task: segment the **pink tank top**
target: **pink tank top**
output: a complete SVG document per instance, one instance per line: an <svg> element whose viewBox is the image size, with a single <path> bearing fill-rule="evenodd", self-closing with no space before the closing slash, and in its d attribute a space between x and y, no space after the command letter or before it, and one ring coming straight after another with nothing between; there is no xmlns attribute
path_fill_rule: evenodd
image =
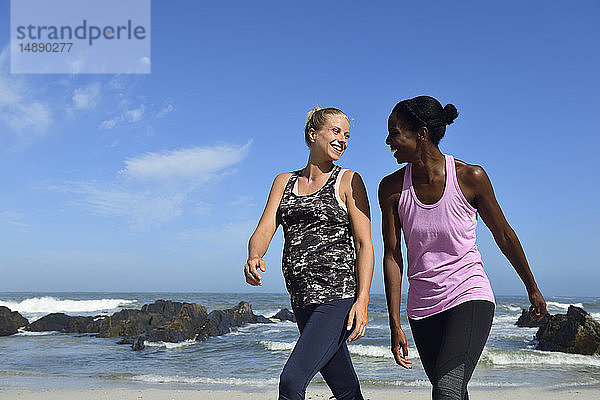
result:
<svg viewBox="0 0 600 400"><path fill-rule="evenodd" d="M398 212L407 249L409 288L407 302L407 313L410 318L419 319L436 314L470 300L487 300L495 303L493 293L488 279L484 271L481 256L475 244L477 219L477 210L469 204L460 189L457 179L454 158L450 155L445 155L446 178L444 191L440 200L433 204L423 204L418 200L412 182L412 164L408 164L405 170L402 190L398 206Z"/></svg>

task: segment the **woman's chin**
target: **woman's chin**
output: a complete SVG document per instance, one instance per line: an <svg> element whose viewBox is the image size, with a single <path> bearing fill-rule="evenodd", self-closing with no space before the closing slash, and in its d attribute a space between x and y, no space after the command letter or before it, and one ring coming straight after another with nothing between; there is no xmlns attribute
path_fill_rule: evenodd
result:
<svg viewBox="0 0 600 400"><path fill-rule="evenodd" d="M343 154L344 153L339 154L335 152L331 152L330 154L329 152L329 157L330 157L332 161L336 161L340 159Z"/></svg>

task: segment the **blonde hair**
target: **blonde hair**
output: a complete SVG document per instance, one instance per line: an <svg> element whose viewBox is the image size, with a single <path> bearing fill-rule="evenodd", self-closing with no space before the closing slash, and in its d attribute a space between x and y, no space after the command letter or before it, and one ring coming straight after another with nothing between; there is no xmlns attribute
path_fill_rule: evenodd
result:
<svg viewBox="0 0 600 400"><path fill-rule="evenodd" d="M311 143L310 138L308 133L310 129L314 129L316 131L322 128L326 121L328 116L341 115L345 117L349 120L346 114L342 111L336 108L331 107L325 108L319 108L318 106L310 110L307 114L307 122L305 128L305 141L308 147L311 148Z"/></svg>

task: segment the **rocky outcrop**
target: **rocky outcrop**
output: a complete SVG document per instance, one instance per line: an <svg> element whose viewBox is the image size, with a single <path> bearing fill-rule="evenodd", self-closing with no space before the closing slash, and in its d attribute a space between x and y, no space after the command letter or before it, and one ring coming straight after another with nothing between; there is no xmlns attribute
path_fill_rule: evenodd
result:
<svg viewBox="0 0 600 400"><path fill-rule="evenodd" d="M12 311L8 308L0 305L0 336L6 336L14 334L18 332L18 328L28 325L28 320L20 315L17 311Z"/></svg>
<svg viewBox="0 0 600 400"><path fill-rule="evenodd" d="M283 321L287 321L296 322L296 318L294 314L289 310L286 308L279 310L273 317L270 318L277 319Z"/></svg>
<svg viewBox="0 0 600 400"><path fill-rule="evenodd" d="M176 302L168 300L164 300L160 299L150 304L146 304L142 306L141 311L145 312L154 313L160 314L168 318L176 316L180 312L182 307L186 304L192 304L190 303ZM197 302L193 304L198 304Z"/></svg>
<svg viewBox="0 0 600 400"><path fill-rule="evenodd" d="M176 320L177 318L187 320L197 314L201 316L196 324L196 329L206 318L206 309L199 304L193 304L159 300L154 303L145 305L140 310L128 309L122 310L110 316L84 317L80 316L71 316L61 313L50 314L27 326L25 330L34 331L55 331L67 333L93 333L101 337L125 337L118 343L127 344L132 344L136 337L144 333L158 329ZM201 310L195 313L188 310ZM182 315L182 310L187 310Z"/></svg>
<svg viewBox="0 0 600 400"><path fill-rule="evenodd" d="M255 315L252 311L251 304L247 302L243 301L236 306L230 309L222 310L213 310L208 316L207 320L200 328L198 332L197 340L204 340L211 336L218 336L230 332L232 327L239 327L248 323L274 323L263 316Z"/></svg>
<svg viewBox="0 0 600 400"><path fill-rule="evenodd" d="M539 327L548 323L550 316L549 314L545 314L541 320L537 321L532 318L528 310L522 309L522 314L515 323L516 326L521 327Z"/></svg>
<svg viewBox="0 0 600 400"><path fill-rule="evenodd" d="M197 303L184 303L172 320L160 327L149 331L145 334L146 340L155 342L159 341L168 342L179 342L195 338L200 328L204 325L207 320L207 311L205 307Z"/></svg>
<svg viewBox="0 0 600 400"><path fill-rule="evenodd" d="M581 307L577 307L570 305L566 314L559 314L550 316L548 322L539 328L536 334L536 338L538 342L536 349L540 350L582 354L587 355L600 354L600 323L596 321L585 311Z"/></svg>
<svg viewBox="0 0 600 400"><path fill-rule="evenodd" d="M235 307L225 310L216 310L208 314L206 308L198 303L185 303L166 300L159 300L153 303L142 306L141 310L125 309L108 316L87 317L77 316L71 316L61 313L50 314L28 325L26 319L20 326L27 325L26 329L30 331L55 331L67 333L91 333L101 337L122 337L118 344L130 344L134 350L143 350L145 341L156 342L180 342L193 339L203 340L211 336L218 336L229 332L234 328L250 323L273 323L269 319L253 313L249 302L241 302ZM0 327L2 322L0 313Z"/></svg>
<svg viewBox="0 0 600 400"><path fill-rule="evenodd" d="M63 313L51 313L33 322L26 327L25 330L34 332L51 331L56 331L66 333L97 333L98 331L94 329L94 317L70 316Z"/></svg>
<svg viewBox="0 0 600 400"><path fill-rule="evenodd" d="M141 310L125 309L95 322L98 324L92 329L97 329L98 337L135 337L150 330L158 328L168 321L168 317L162 315L157 313L147 312Z"/></svg>

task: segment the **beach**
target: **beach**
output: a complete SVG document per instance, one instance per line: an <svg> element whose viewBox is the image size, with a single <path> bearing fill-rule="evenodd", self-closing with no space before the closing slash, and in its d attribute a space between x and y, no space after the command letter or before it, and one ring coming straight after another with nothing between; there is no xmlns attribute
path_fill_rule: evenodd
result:
<svg viewBox="0 0 600 400"><path fill-rule="evenodd" d="M117 344L120 338L70 333L21 331L15 335L0 337L0 399L228 399L275 399L278 377L299 335L295 323L271 319L270 323L249 324L233 329L228 333L201 341L189 340L180 343L146 342L143 351L133 351L130 345ZM528 303L526 296L497 296L494 321L488 341L469 384L471 399L600 399L600 356L572 354L536 350L533 338L538 328L518 328L514 323ZM250 301L254 313L271 318L280 308L290 307L287 294L181 293L34 293L0 293L0 305L20 311L30 322L55 311L71 315L103 316L125 309L138 309L159 299L202 303L209 311L233 307L241 301ZM389 348L389 330L385 296L373 293L369 306L369 323L366 336L348 346L366 398L375 399L403 398L430 399L430 384L420 362L404 311L402 316L414 369L406 370L396 365ZM551 313L565 313L570 304L586 309L596 320L600 315L600 298L548 296L548 307ZM307 399L329 399L331 394L318 373L310 384Z"/></svg>
<svg viewBox="0 0 600 400"><path fill-rule="evenodd" d="M85 390L45 390L41 391L23 390L0 390L0 400L154 400L230 400L245 399L250 400L277 399L277 391L257 392L250 392L234 390L175 390L153 389L87 389ZM479 389L470 390L470 399L520 400L531 399L558 400L568 399L595 400L600 398L600 388L588 388L584 387L564 389L551 389L535 387L528 388L504 389ZM404 388L386 389L373 389L365 388L363 392L364 398L372 400L403 399L426 400L432 398L428 389L408 389ZM306 399L317 400L331 398L331 392L325 388L308 388Z"/></svg>

